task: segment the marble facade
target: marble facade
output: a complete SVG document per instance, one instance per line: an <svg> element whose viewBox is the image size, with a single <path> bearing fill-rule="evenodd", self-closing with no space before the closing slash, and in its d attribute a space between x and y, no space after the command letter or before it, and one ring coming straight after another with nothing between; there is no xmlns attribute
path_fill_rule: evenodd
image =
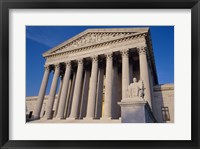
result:
<svg viewBox="0 0 200 149"><path fill-rule="evenodd" d="M154 108L156 103L155 98L155 87L158 83L155 63L150 32L149 28L116 28L114 29L89 29L85 31L44 53L43 56L46 60L44 67L44 73L39 93L34 102L31 119L33 120L42 120L46 122L54 120L57 122L65 120L76 122L76 120L89 121L90 122L98 120L100 121L107 120L111 122L113 120L119 120L116 122L161 122L156 119L159 108ZM133 82L133 78L144 82L144 103L142 104L134 103L129 101L125 102L128 86ZM49 95L45 96L49 76L53 71L53 78L51 84ZM131 120L125 120L126 114L122 112L127 110L126 106L130 109L128 114ZM138 108L141 118L137 117L138 113L132 114L138 107L139 104L143 106ZM142 119L148 119L149 117L153 117L153 119L146 121ZM27 99L27 106L29 110L30 103ZM59 89L58 93L55 92L58 87Z"/></svg>

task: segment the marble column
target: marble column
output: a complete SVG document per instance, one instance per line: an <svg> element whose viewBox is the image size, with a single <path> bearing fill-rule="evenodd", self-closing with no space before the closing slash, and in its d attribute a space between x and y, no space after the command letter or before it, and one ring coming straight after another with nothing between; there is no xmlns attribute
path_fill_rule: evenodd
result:
<svg viewBox="0 0 200 149"><path fill-rule="evenodd" d="M150 84L149 71L148 67L147 54L147 48L145 47L138 47L137 49L139 54L140 70L140 80L142 80L143 81L145 90L144 89L145 96L144 94L144 99L147 100L151 108L151 89Z"/></svg>
<svg viewBox="0 0 200 149"><path fill-rule="evenodd" d="M40 117L40 115L44 99L45 94L48 81L50 70L49 66L45 66L45 69L42 82L41 85L38 97L35 108L34 113L34 115L33 113L35 119L41 118Z"/></svg>
<svg viewBox="0 0 200 149"><path fill-rule="evenodd" d="M117 80L118 84L118 102L121 102L122 100L122 74L120 71L118 74L118 82ZM118 114L120 118L121 116L121 107L119 107L119 113Z"/></svg>
<svg viewBox="0 0 200 149"><path fill-rule="evenodd" d="M63 77L61 75L60 82L59 89L57 101L55 110L54 117L57 115L59 105L60 101L61 94L63 82Z"/></svg>
<svg viewBox="0 0 200 149"><path fill-rule="evenodd" d="M153 83L153 79L152 74L150 67L149 66L149 70L148 68L149 72L150 86L151 99L151 103L152 111L155 112L156 112L155 109L157 107L153 106L157 104L154 104L154 97L153 99L154 95L153 85L154 87Z"/></svg>
<svg viewBox="0 0 200 149"><path fill-rule="evenodd" d="M103 88L104 74L104 68L99 68L98 75L97 87L96 100L96 107L95 118L100 118L102 115L102 104L103 100L102 102L103 94Z"/></svg>
<svg viewBox="0 0 200 149"><path fill-rule="evenodd" d="M61 65L57 64L55 66L55 71L53 79L51 86L50 92L47 105L46 110L45 118L50 119L52 118L52 114L53 106L55 98L56 91L58 80L60 73L60 66Z"/></svg>
<svg viewBox="0 0 200 149"><path fill-rule="evenodd" d="M112 81L113 79L112 84L112 118L115 119L119 117L119 112L120 106L117 104L119 95L118 88L118 80L117 82L118 78L118 69L117 62L115 62L113 68L113 76Z"/></svg>
<svg viewBox="0 0 200 149"><path fill-rule="evenodd" d="M42 107L40 114L40 118L44 117L45 115L46 103L44 101Z"/></svg>
<svg viewBox="0 0 200 149"><path fill-rule="evenodd" d="M130 77L129 79L129 59L128 48L127 50L123 50L121 51L122 57L122 99L126 98L127 90L128 86L130 82L129 81Z"/></svg>
<svg viewBox="0 0 200 149"><path fill-rule="evenodd" d="M60 103L59 104L58 113L56 117L60 119L64 119L64 113L66 102L67 95L68 91L69 82L70 80L71 68L71 64L68 60L66 63L66 68L64 76L63 85L61 93Z"/></svg>
<svg viewBox="0 0 200 149"><path fill-rule="evenodd" d="M96 96L97 79L98 69L98 56L93 56L92 59L92 65L91 76L90 80L89 93L88 99L87 112L86 118L94 118L95 114L95 110Z"/></svg>
<svg viewBox="0 0 200 149"><path fill-rule="evenodd" d="M71 80L71 83L69 97L67 103L68 101L66 112L67 110L66 114L66 118L68 118L70 116L72 103L73 96L75 84L76 78L76 71L75 73L74 71L73 76Z"/></svg>
<svg viewBox="0 0 200 149"><path fill-rule="evenodd" d="M70 117L71 118L73 119L78 118L78 113L79 109L77 108L79 108L80 96L82 83L83 67L83 61L84 60L80 59L78 61L78 67L77 74L76 78L74 91L72 105Z"/></svg>
<svg viewBox="0 0 200 149"><path fill-rule="evenodd" d="M72 80L70 75L70 78L68 88L66 101L64 113L64 119L66 119L68 111L69 105L70 96L71 88ZM71 71L71 73L72 73L72 72Z"/></svg>
<svg viewBox="0 0 200 149"><path fill-rule="evenodd" d="M106 75L105 90L105 94L104 109L103 118L110 118L108 119L112 118L112 106L111 108L112 104L112 78L113 64L112 53L108 53L107 55L106 53Z"/></svg>
<svg viewBox="0 0 200 149"><path fill-rule="evenodd" d="M80 119L86 116L87 108L88 94L89 86L90 76L90 72L89 70L85 70L85 72L83 84L83 88L81 100L80 115L79 117Z"/></svg>

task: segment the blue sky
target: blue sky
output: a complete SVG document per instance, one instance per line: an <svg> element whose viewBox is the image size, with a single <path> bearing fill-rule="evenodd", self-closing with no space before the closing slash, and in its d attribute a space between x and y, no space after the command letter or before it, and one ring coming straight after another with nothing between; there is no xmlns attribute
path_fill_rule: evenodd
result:
<svg viewBox="0 0 200 149"><path fill-rule="evenodd" d="M42 56L42 52L43 53L55 46L74 36L88 28L126 28L137 27L135 26L27 26L26 29L26 96L34 96L38 95L38 94L43 76L45 60ZM174 26L147 26L150 27L155 60L159 84L174 83ZM48 83L46 94L50 94L49 93L52 77L52 72L51 74Z"/></svg>

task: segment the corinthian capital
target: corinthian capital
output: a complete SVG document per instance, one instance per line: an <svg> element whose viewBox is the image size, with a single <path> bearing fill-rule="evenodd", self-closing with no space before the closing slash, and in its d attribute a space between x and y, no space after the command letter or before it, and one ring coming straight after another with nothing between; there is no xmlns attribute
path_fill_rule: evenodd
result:
<svg viewBox="0 0 200 149"><path fill-rule="evenodd" d="M96 55L94 55L91 57L93 62L97 62L98 60L98 56Z"/></svg>
<svg viewBox="0 0 200 149"><path fill-rule="evenodd" d="M67 61L65 62L66 66L67 67L71 67L71 61Z"/></svg>
<svg viewBox="0 0 200 149"><path fill-rule="evenodd" d="M79 58L78 60L77 58L78 65L82 65L83 63L83 58Z"/></svg>
<svg viewBox="0 0 200 149"><path fill-rule="evenodd" d="M113 53L111 52L110 53L106 53L105 55L107 60L108 59L112 59L113 55Z"/></svg>
<svg viewBox="0 0 200 149"><path fill-rule="evenodd" d="M139 54L146 54L147 50L147 47L145 46L141 47L137 47L137 50Z"/></svg>
<svg viewBox="0 0 200 149"><path fill-rule="evenodd" d="M126 50L122 50L120 51L122 55L122 57L128 57L129 51L128 49L124 49Z"/></svg>
<svg viewBox="0 0 200 149"><path fill-rule="evenodd" d="M50 65L44 65L45 70L50 70Z"/></svg>
<svg viewBox="0 0 200 149"><path fill-rule="evenodd" d="M55 67L55 69L59 69L60 67L60 63L58 63L54 65Z"/></svg>

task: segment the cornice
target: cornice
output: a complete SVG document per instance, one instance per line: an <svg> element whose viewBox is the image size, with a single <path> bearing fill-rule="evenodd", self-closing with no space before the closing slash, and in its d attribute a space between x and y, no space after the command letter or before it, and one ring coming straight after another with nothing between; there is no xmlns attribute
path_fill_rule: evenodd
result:
<svg viewBox="0 0 200 149"><path fill-rule="evenodd" d="M102 29L104 28L100 29L88 29L71 38L64 42L58 45L44 53L43 52L43 57L45 57L51 53L58 50L63 48L67 45L71 43L79 38L82 38L80 37L84 36L89 33L128 33L128 32L132 33L136 33L140 34L141 33L148 32L149 30L148 26L147 28L108 28Z"/></svg>
<svg viewBox="0 0 200 149"><path fill-rule="evenodd" d="M119 43L130 40L137 39L144 39L144 37L148 35L147 34L145 31L144 33L140 33L132 35L125 37L118 38L113 40L110 40L99 43L91 44L92 45L83 46L76 48L71 49L66 51L62 51L58 53L50 54L44 57L47 58L45 59L57 57L69 54L71 54L79 52L86 51L92 49L99 48L97 47L102 47L114 44Z"/></svg>
<svg viewBox="0 0 200 149"><path fill-rule="evenodd" d="M154 86L154 92L165 91L173 91L174 89L174 84L161 84L163 85L158 85Z"/></svg>

